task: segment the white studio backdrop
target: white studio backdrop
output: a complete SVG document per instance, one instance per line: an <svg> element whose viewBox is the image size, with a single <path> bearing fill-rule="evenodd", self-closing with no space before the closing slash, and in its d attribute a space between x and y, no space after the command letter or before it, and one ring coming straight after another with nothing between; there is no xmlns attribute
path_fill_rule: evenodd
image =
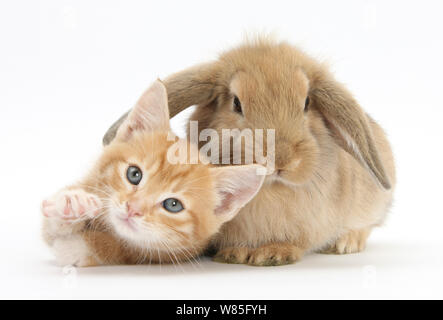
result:
<svg viewBox="0 0 443 320"><path fill-rule="evenodd" d="M443 113L442 72L443 45L441 38L443 5L441 1L172 1L0 1L0 178L2 212L0 216L0 298L282 298L443 298L443 249L442 162ZM153 80L197 63L216 58L218 53L238 44L245 35L270 34L299 46L315 57L329 62L338 79L347 85L362 105L387 131L397 160L398 180L396 200L386 226L375 231L364 253L345 256L310 255L296 265L272 268L261 268L215 264L204 258L201 265L167 266L108 267L89 269L62 269L54 265L51 254L40 239L40 200L82 176L100 152L102 136L111 123L130 107ZM181 134L189 111L174 118L174 129Z"/></svg>

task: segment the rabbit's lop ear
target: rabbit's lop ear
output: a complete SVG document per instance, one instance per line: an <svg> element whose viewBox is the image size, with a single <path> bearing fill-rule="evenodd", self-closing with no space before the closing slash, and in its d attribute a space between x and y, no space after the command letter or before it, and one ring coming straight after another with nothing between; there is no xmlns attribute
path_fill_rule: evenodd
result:
<svg viewBox="0 0 443 320"><path fill-rule="evenodd" d="M115 137L119 140L127 140L135 131L144 131L149 132L161 130L169 130L169 116L167 94L165 87L161 81L157 80L147 89L139 99L133 109L129 112L127 117L118 129Z"/></svg>
<svg viewBox="0 0 443 320"><path fill-rule="evenodd" d="M165 79L164 83L165 83L169 97L170 116L172 117L188 107L194 105L209 103L215 98L216 93L215 91L219 67L216 61L212 63L207 63L194 66L174 74Z"/></svg>
<svg viewBox="0 0 443 320"><path fill-rule="evenodd" d="M218 74L219 66L217 62L213 62L194 66L169 76L164 82L168 94L169 110L170 117L174 116L188 107L192 105L202 104L211 102L216 96L216 81ZM131 110L126 113L110 127L103 138L103 145L108 145L116 136L119 129L131 112Z"/></svg>
<svg viewBox="0 0 443 320"><path fill-rule="evenodd" d="M328 125L339 145L358 160L364 166L371 172L385 189L390 189L391 185L379 156L374 140L368 117L361 108L349 92L340 84L332 80L322 80L317 82L311 93L317 108L323 115L326 119Z"/></svg>

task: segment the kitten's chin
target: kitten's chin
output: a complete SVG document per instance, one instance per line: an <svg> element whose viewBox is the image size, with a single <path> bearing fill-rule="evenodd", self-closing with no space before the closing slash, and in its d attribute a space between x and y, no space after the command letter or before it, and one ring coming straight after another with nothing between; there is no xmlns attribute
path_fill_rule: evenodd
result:
<svg viewBox="0 0 443 320"><path fill-rule="evenodd" d="M124 220L119 218L115 218L111 223L117 235L128 242L129 242L135 245L145 242L147 242L147 239L143 239L146 237L142 237L140 233L141 232L137 226L132 222L127 220Z"/></svg>
<svg viewBox="0 0 443 320"><path fill-rule="evenodd" d="M151 232L150 230L146 230L145 231L146 227L142 227L138 225L135 221L128 219L124 219L115 214L110 214L109 221L115 232L118 236L127 242L135 246L143 248L155 248L158 241L155 236L155 232Z"/></svg>

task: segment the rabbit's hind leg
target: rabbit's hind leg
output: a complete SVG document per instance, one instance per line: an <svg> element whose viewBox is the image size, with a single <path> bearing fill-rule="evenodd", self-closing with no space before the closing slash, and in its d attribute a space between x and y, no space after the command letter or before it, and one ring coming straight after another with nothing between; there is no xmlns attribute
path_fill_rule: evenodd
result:
<svg viewBox="0 0 443 320"><path fill-rule="evenodd" d="M365 249L367 238L368 238L373 227L369 227L363 229L350 231L341 236L331 245L325 249L319 253L332 254L348 254L361 252Z"/></svg>

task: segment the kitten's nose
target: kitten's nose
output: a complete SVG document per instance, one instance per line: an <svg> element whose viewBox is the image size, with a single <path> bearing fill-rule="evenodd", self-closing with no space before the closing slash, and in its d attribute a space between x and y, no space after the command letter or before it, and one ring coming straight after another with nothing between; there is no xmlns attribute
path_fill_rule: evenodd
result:
<svg viewBox="0 0 443 320"><path fill-rule="evenodd" d="M138 210L138 209L134 204L130 204L129 202L126 203L127 209L128 218L129 217L142 216L142 214L140 210Z"/></svg>

